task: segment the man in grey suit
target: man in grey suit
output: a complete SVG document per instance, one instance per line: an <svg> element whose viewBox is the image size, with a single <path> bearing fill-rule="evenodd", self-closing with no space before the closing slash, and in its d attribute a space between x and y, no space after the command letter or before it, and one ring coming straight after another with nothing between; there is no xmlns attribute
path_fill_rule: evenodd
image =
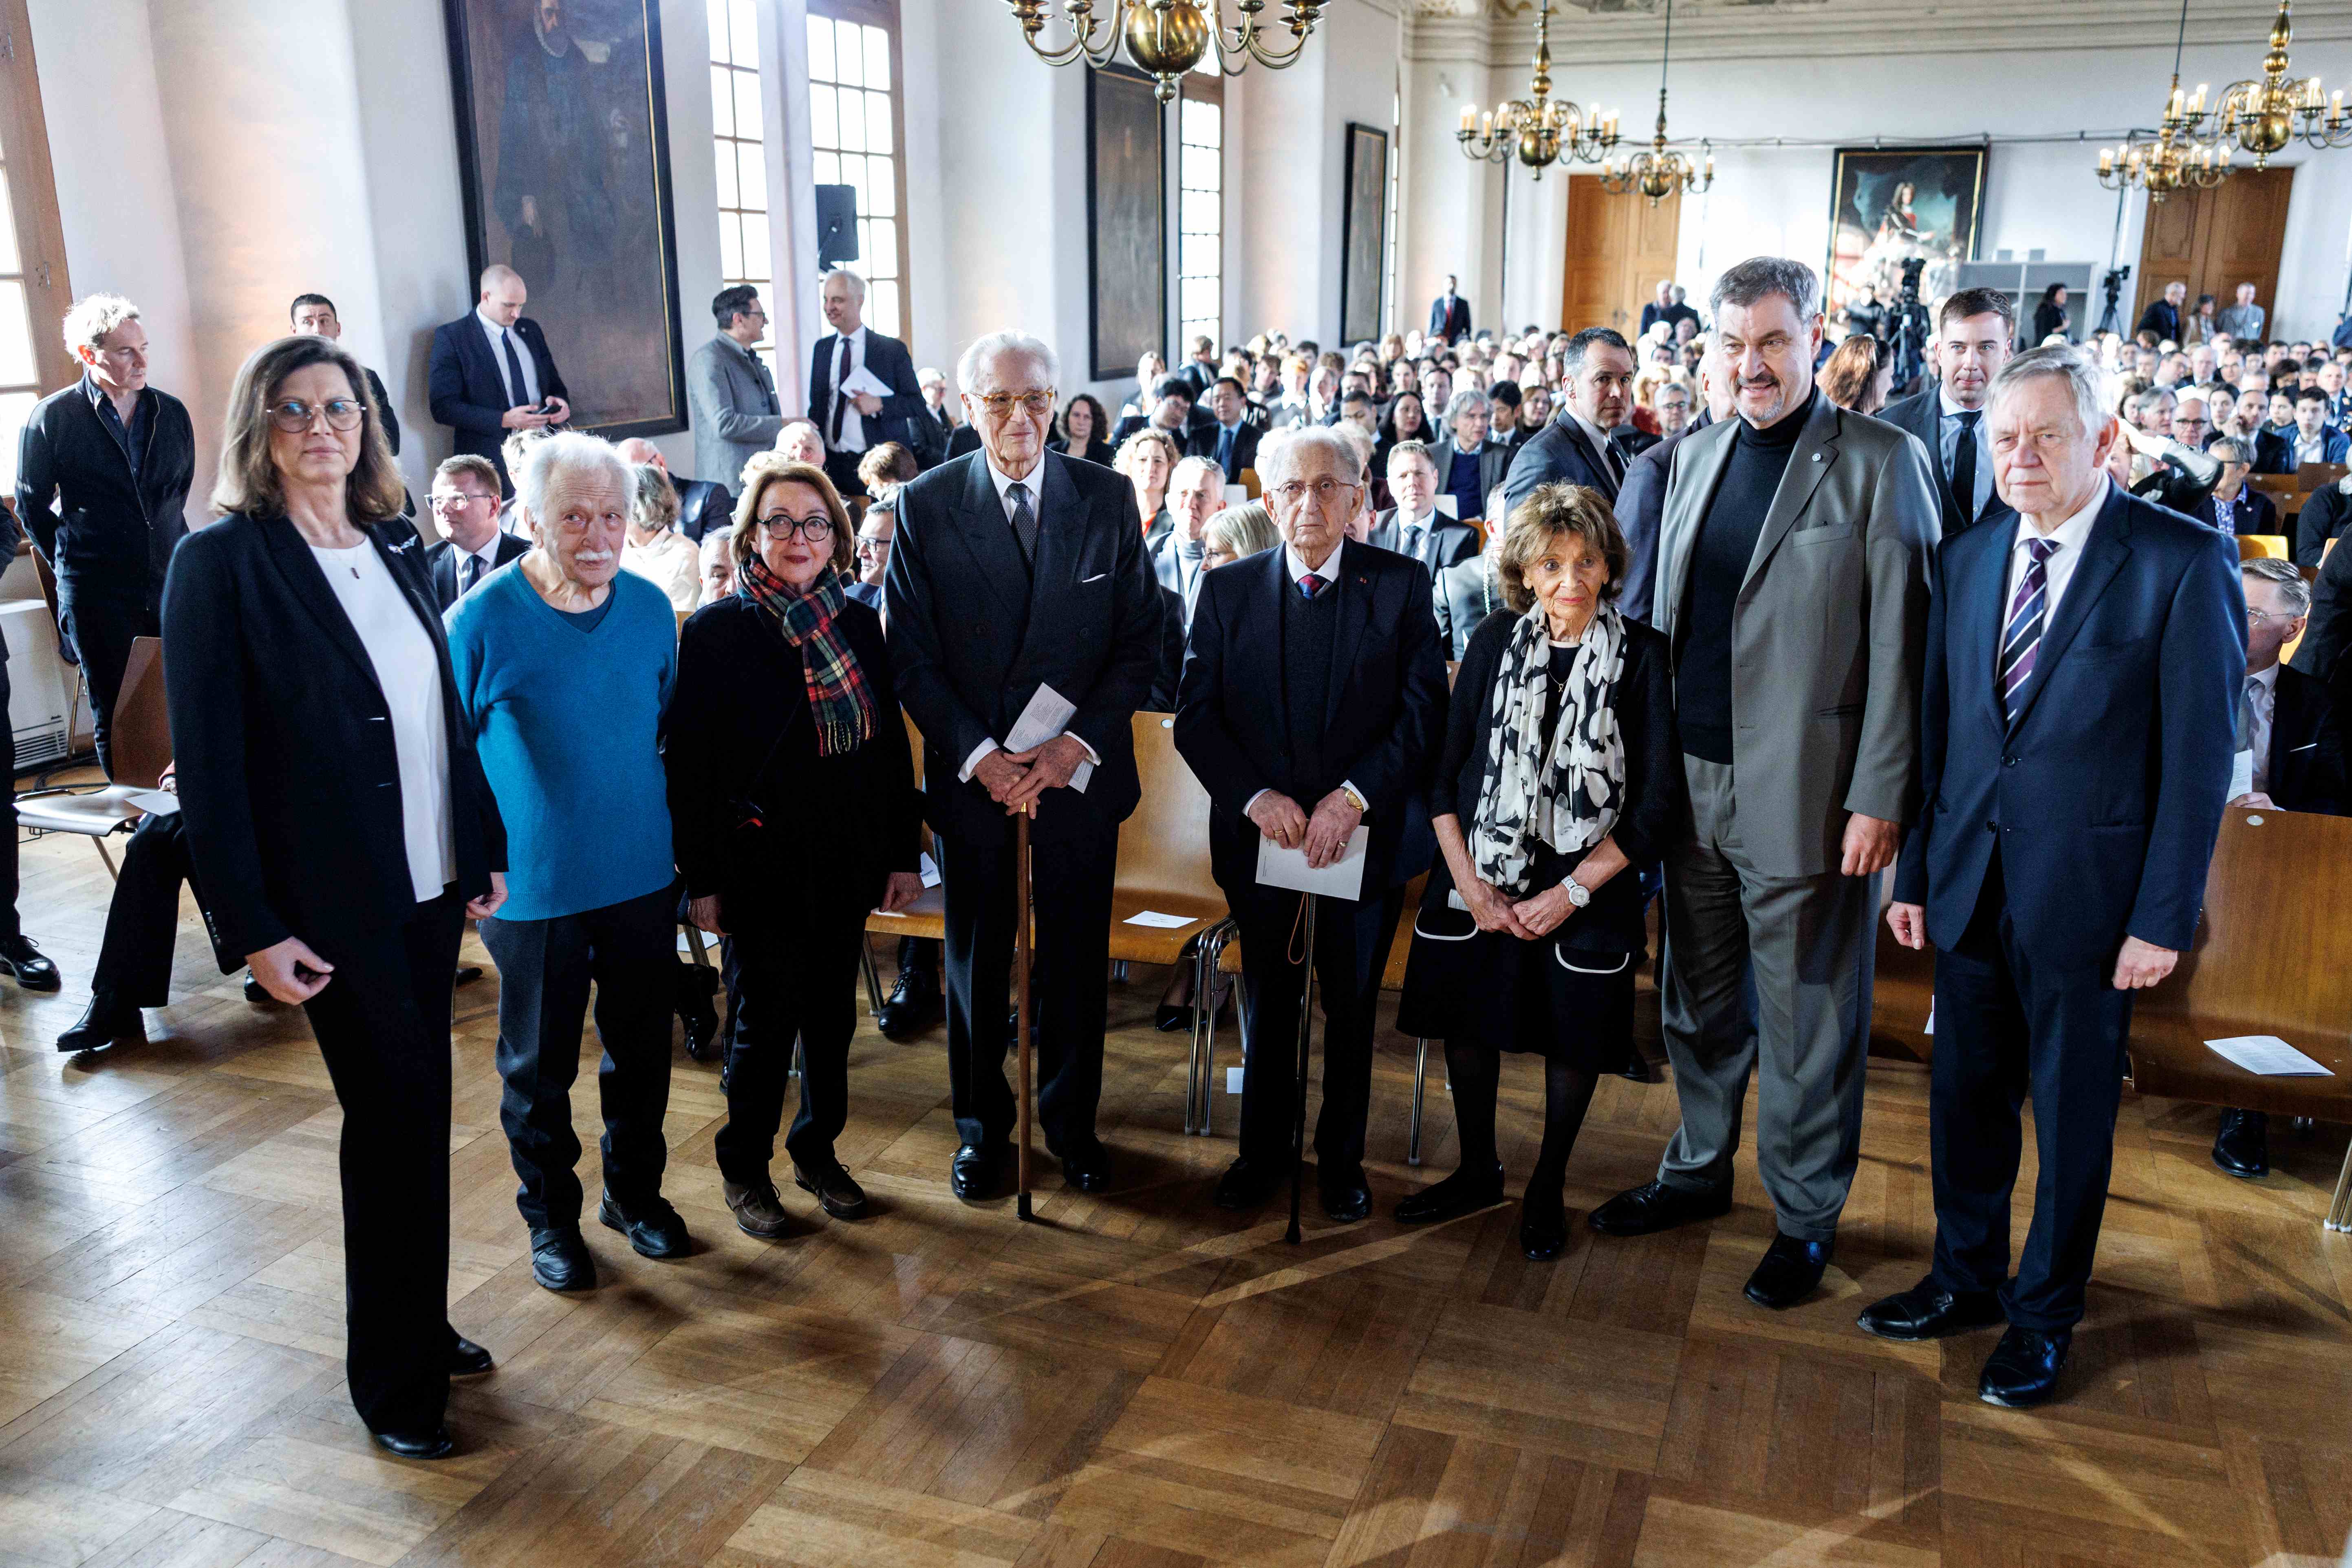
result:
<svg viewBox="0 0 2352 1568"><path fill-rule="evenodd" d="M783 426L772 375L751 350L766 333L768 320L754 287L741 284L720 290L711 303L719 334L697 350L690 361L688 389L690 419L695 433L697 477L733 489L740 488L742 468L752 456L772 447Z"/></svg>
<svg viewBox="0 0 2352 1568"><path fill-rule="evenodd" d="M1372 546L1412 556L1433 574L1477 552L1477 535L1472 528L1441 515L1434 507L1440 483L1431 447L1420 441L1408 440L1397 443L1388 455L1387 476L1395 505L1377 512L1365 542Z"/></svg>
<svg viewBox="0 0 2352 1568"><path fill-rule="evenodd" d="M1822 327L1815 273L1794 260L1758 257L1727 269L1712 292L1720 360L1738 414L1682 441L1670 463L1653 619L1670 639L1691 819L1667 852L1663 1026L1683 1117L1654 1181L1610 1200L1589 1217L1606 1235L1643 1235L1727 1212L1748 1079L1760 1068L1757 1157L1779 1232L1745 1287L1749 1300L1779 1310L1800 1302L1820 1284L1857 1161L1879 872L1893 862L1917 799L1917 703L1927 608L1927 552L1937 509L1923 452L1907 436L1821 396L1811 376ZM1754 1031L1742 992L1752 965Z"/></svg>
<svg viewBox="0 0 2352 1568"><path fill-rule="evenodd" d="M1891 405L1877 416L1918 437L1927 454L1940 508L1940 539L1984 522L2006 521L2013 513L1995 490L1985 405L1991 381L2010 358L2016 332L2015 308L2008 292L1992 289L1969 289L1948 296L1938 311L1934 351L1938 381L1915 395Z"/></svg>

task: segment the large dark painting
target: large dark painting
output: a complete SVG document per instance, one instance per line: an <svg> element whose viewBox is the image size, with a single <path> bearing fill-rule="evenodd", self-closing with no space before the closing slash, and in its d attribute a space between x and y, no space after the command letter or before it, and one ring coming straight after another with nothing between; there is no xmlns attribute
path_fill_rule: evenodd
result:
<svg viewBox="0 0 2352 1568"><path fill-rule="evenodd" d="M1353 344L1382 335L1382 281L1385 271L1388 132L1352 122L1346 127L1342 269L1340 300L1341 342Z"/></svg>
<svg viewBox="0 0 2352 1568"><path fill-rule="evenodd" d="M1088 70L1088 223L1091 311L1090 376L1097 380L1130 376L1145 351L1165 351L1166 255L1163 117L1151 80L1116 70Z"/></svg>
<svg viewBox="0 0 2352 1568"><path fill-rule="evenodd" d="M1899 291L1903 262L1922 259L1921 298L1927 300L1955 290L1959 265L1976 256L1988 153L1978 148L1840 149L1835 155L1826 310L1833 318L1865 283L1873 288L1880 303L1891 302Z"/></svg>
<svg viewBox="0 0 2352 1568"><path fill-rule="evenodd" d="M505 262L521 275L530 293L527 313L541 323L571 389L575 425L617 437L683 429L686 420L657 0L446 0L470 269Z"/></svg>

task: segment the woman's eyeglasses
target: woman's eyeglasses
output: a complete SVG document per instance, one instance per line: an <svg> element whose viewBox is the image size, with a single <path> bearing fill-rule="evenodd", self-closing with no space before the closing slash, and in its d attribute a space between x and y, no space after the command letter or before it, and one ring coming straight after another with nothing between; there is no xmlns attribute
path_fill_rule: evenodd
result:
<svg viewBox="0 0 2352 1568"><path fill-rule="evenodd" d="M298 399L289 399L269 405L268 418L275 428L287 434L299 434L309 430L317 417L323 414L329 428L337 431L348 432L360 426L363 419L364 408L356 399L334 398L315 405Z"/></svg>
<svg viewBox="0 0 2352 1568"><path fill-rule="evenodd" d="M813 544L824 543L831 539L835 526L828 518L817 515L802 521L784 516L759 519L759 526L770 540L781 542L796 538Z"/></svg>

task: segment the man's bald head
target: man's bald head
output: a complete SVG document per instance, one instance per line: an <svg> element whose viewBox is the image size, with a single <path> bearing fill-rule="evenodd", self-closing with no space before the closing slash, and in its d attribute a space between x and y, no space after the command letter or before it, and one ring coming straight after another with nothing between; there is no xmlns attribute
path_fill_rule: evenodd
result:
<svg viewBox="0 0 2352 1568"><path fill-rule="evenodd" d="M634 465L649 464L658 468L667 476L667 471L666 460L660 451L649 441L643 438L631 437L615 444L615 450L625 462Z"/></svg>
<svg viewBox="0 0 2352 1568"><path fill-rule="evenodd" d="M502 326L511 327L520 317L528 300L527 288L519 273L505 264L494 264L482 271L479 281L480 307L484 314Z"/></svg>

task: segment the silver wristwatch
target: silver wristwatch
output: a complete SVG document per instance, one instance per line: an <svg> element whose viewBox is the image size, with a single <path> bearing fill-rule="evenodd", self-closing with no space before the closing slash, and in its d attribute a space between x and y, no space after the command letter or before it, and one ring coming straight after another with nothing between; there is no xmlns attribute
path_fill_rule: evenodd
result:
<svg viewBox="0 0 2352 1568"><path fill-rule="evenodd" d="M1572 905L1580 910L1589 906L1591 897L1591 891L1571 877L1565 879L1563 884Z"/></svg>

